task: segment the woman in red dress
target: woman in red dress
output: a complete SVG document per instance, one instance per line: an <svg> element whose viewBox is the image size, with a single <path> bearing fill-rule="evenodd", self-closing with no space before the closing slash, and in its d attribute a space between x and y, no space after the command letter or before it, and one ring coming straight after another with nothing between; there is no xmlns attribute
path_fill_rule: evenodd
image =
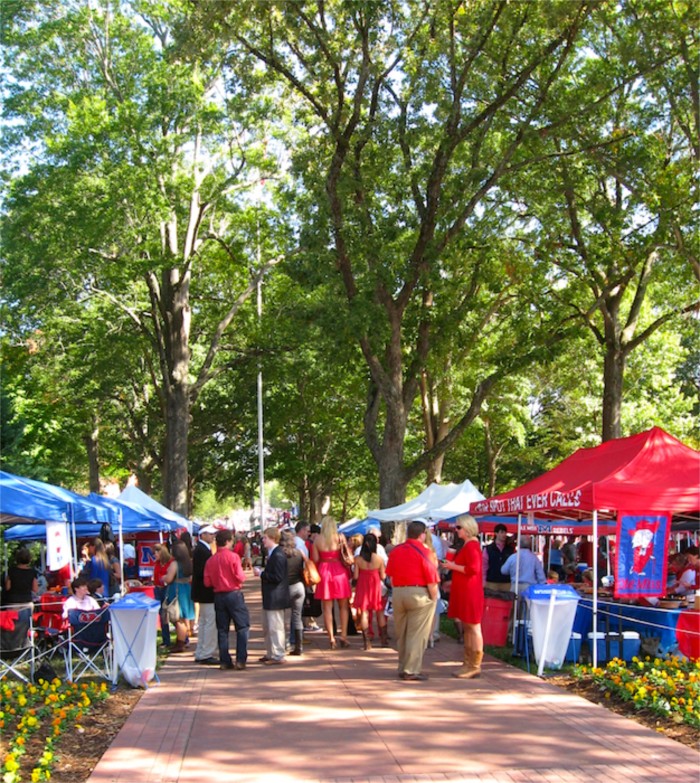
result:
<svg viewBox="0 0 700 783"><path fill-rule="evenodd" d="M376 613L382 647L388 647L388 641L386 623L382 602L382 584L385 578L385 568L383 559L377 552L377 537L371 533L367 533L364 537L359 555L355 557L354 566L354 577L356 584L354 607L359 614L365 650L371 650L371 643L368 632L369 624L368 620L370 610Z"/></svg>
<svg viewBox="0 0 700 783"><path fill-rule="evenodd" d="M464 628L464 659L462 667L452 676L469 679L480 676L483 654L483 640L481 626L484 608L484 598L482 574L482 553L478 538L478 525L473 517L466 513L457 518L455 526L456 534L464 543L453 561L443 561L442 566L452 572L452 581L448 611L448 616L462 621Z"/></svg>
<svg viewBox="0 0 700 783"><path fill-rule="evenodd" d="M316 587L315 597L321 601L326 632L329 637L330 649L336 650L336 640L333 627L333 601L338 600L340 625L338 641L341 647L345 648L350 646L346 636L349 616L350 582L348 567L342 562L340 553L341 543L341 536L338 532L335 520L330 517L324 517L321 526L321 532L315 539L312 551L312 559L317 565L321 580Z"/></svg>

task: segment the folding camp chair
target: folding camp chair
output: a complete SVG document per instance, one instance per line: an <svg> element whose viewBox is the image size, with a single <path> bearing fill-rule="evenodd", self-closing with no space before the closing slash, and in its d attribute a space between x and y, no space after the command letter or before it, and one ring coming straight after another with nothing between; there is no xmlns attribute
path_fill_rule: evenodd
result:
<svg viewBox="0 0 700 783"><path fill-rule="evenodd" d="M41 659L52 660L56 654L60 654L66 665L66 671L70 670L67 661L68 645L68 637L69 623L63 616L63 607L66 597L50 593L41 595L40 606L34 615L36 659L37 664Z"/></svg>
<svg viewBox="0 0 700 783"><path fill-rule="evenodd" d="M33 604L8 605L0 610L0 679L4 679L7 675L11 674L23 681L28 683L33 681L34 671L34 640L33 617ZM27 675L24 670L28 664L29 669Z"/></svg>
<svg viewBox="0 0 700 783"><path fill-rule="evenodd" d="M85 676L94 675L111 681L113 676L114 660L112 640L110 636L109 607L96 611L86 611L75 609L68 610L69 630L68 634L67 675L70 681L75 682Z"/></svg>

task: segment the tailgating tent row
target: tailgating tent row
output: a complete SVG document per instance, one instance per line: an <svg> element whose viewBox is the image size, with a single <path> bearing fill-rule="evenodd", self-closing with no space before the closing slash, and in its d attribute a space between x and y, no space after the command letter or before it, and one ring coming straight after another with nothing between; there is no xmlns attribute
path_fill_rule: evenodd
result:
<svg viewBox="0 0 700 783"><path fill-rule="evenodd" d="M0 523L13 525L5 531L5 540L40 540L46 537L46 521L69 523L75 554L77 537L92 536L99 532L98 525L109 523L118 534L121 546L123 533L131 534L145 530L168 531L191 525L187 520L162 507L167 516L154 509L147 509L128 500L112 500L93 494L86 497L60 487L0 471ZM142 492L144 499L149 497Z"/></svg>
<svg viewBox="0 0 700 783"><path fill-rule="evenodd" d="M541 517L577 520L591 517L594 542L598 542L599 520L616 520L619 512L634 514L666 513L680 517L695 515L700 508L700 452L688 447L658 427L639 434L606 442L594 448L580 449L545 474L511 491L472 503L469 511L475 515L527 515L529 523ZM597 627L597 556L593 563L593 628Z"/></svg>

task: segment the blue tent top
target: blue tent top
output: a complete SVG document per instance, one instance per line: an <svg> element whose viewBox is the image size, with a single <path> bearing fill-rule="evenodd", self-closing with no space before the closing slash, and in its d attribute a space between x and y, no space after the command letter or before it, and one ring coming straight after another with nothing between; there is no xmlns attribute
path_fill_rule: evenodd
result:
<svg viewBox="0 0 700 783"><path fill-rule="evenodd" d="M112 509L121 516L122 532L131 533L147 530L153 530L169 532L178 528L178 523L163 516L154 511L123 499L116 500L104 497L92 493L87 497L92 501Z"/></svg>
<svg viewBox="0 0 700 783"><path fill-rule="evenodd" d="M110 612L125 610L132 611L158 611L160 608L160 602L141 592L128 593L115 602L110 605Z"/></svg>
<svg viewBox="0 0 700 783"><path fill-rule="evenodd" d="M86 522L118 524L118 516L112 509L94 502L76 493L47 483L13 475L0 470L0 518L3 523L9 523L29 520Z"/></svg>
<svg viewBox="0 0 700 783"><path fill-rule="evenodd" d="M126 501L137 504L148 511L153 511L163 518L176 523L178 527L185 527L188 531L192 532L192 524L189 520L164 506L156 501L137 487L135 486L127 486L117 498L120 501Z"/></svg>

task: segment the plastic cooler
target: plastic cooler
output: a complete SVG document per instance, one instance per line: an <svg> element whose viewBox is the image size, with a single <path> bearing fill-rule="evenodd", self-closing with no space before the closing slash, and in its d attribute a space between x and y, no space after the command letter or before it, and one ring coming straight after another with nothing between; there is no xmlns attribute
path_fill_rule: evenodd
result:
<svg viewBox="0 0 700 783"><path fill-rule="evenodd" d="M484 612L481 625L482 629L483 640L485 644L501 647L506 646L508 634L510 613L512 605L512 601L491 597L485 597Z"/></svg>
<svg viewBox="0 0 700 783"><path fill-rule="evenodd" d="M580 633L572 632L567 649L565 660L572 663L577 663L580 657L581 645L581 641L582 637Z"/></svg>
<svg viewBox="0 0 700 783"><path fill-rule="evenodd" d="M565 659L572 633L573 624L580 595L571 586L564 584L548 584L546 585L531 585L523 593L527 600L531 624L534 654L540 671L544 668L559 669Z"/></svg>
<svg viewBox="0 0 700 783"><path fill-rule="evenodd" d="M626 631L621 634L615 633L606 634L602 632L588 633L588 639L589 649L592 655L593 648L592 646L595 642L597 649L597 660L600 662L605 662L614 658L619 658L623 660L628 661L639 654L641 642L639 633L632 631Z"/></svg>

